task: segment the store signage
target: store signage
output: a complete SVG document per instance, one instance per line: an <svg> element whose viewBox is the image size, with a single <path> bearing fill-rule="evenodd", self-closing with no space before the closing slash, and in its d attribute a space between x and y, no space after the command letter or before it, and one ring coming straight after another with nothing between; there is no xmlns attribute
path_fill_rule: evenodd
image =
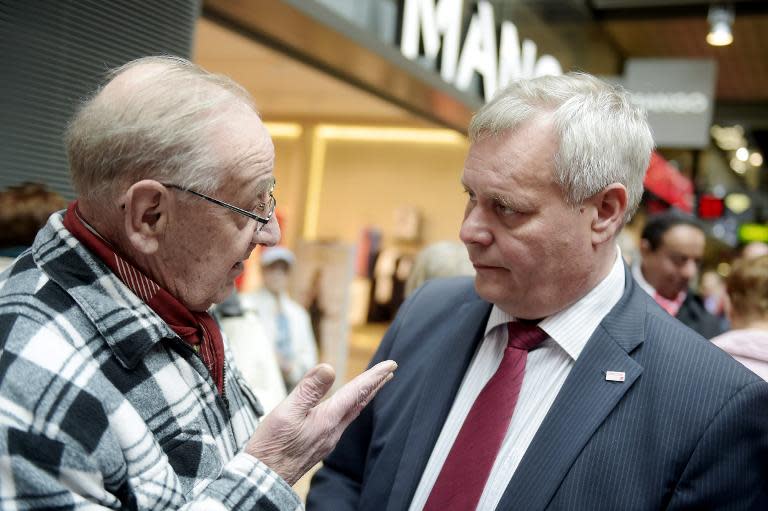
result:
<svg viewBox="0 0 768 511"><path fill-rule="evenodd" d="M517 28L511 21L502 21L498 47L496 41L496 28L493 7L487 0L480 0L471 19L462 45L461 39L462 15L463 11L462 0L406 0L403 5L401 51L408 59L415 60L420 56L420 42L423 41L424 57L435 59L441 54L439 65L441 78L461 90L469 91L475 72L481 77L483 82L483 95L486 101L490 100L498 90L515 80L545 75L559 75L563 72L559 61L550 55L543 55L537 58L537 47L534 41L525 38L520 44Z"/></svg>
<svg viewBox="0 0 768 511"><path fill-rule="evenodd" d="M715 61L699 59L630 59L626 62L623 83L631 93L634 102L646 110L656 144L661 147L701 148L709 146L709 129L712 121L714 92L716 75Z"/></svg>

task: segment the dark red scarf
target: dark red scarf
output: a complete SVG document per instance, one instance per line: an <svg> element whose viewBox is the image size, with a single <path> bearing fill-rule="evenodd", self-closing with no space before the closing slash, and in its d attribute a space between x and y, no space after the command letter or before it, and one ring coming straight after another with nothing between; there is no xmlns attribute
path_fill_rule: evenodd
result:
<svg viewBox="0 0 768 511"><path fill-rule="evenodd" d="M212 377L220 394L223 394L224 352L222 336L217 323L208 313L191 311L173 296L145 275L125 258L117 254L112 246L105 240L90 226L85 223L77 209L77 200L68 206L63 223L73 236L110 268L114 274L168 324L174 332L197 351Z"/></svg>

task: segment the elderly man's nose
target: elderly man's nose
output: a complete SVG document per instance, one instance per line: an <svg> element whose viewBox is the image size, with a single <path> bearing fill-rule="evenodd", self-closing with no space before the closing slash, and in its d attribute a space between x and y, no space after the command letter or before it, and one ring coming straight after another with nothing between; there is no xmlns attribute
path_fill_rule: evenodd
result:
<svg viewBox="0 0 768 511"><path fill-rule="evenodd" d="M255 243L267 246L274 246L280 241L281 235L279 224L275 216L273 216L268 223L263 226L260 231L255 231L254 236L254 241Z"/></svg>

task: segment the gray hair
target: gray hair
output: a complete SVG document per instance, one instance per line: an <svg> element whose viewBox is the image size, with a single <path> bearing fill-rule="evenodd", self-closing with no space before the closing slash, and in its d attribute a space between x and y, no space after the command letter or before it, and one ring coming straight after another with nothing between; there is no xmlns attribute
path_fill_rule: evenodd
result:
<svg viewBox="0 0 768 511"><path fill-rule="evenodd" d="M629 221L637 208L643 194L643 181L654 145L652 136L643 110L633 105L627 92L619 86L614 86L585 73L569 73L561 76L547 76L515 82L500 92L474 115L469 128L469 136L472 143L487 136L496 136L520 126L537 115L547 114L551 116L559 139L559 148L555 158L555 179L563 191L568 204L577 206L612 183L621 183L628 190L628 205L624 223Z"/></svg>
<svg viewBox="0 0 768 511"><path fill-rule="evenodd" d="M405 284L405 297L409 295L428 280L435 278L466 275L467 276L475 276L474 268L469 258L466 247L462 243L453 241L440 241L429 245L418 253Z"/></svg>
<svg viewBox="0 0 768 511"><path fill-rule="evenodd" d="M155 56L137 59L109 72L107 82L82 104L66 130L65 137L71 174L76 191L82 197L109 200L118 184L129 185L143 179L154 179L207 193L218 188L222 162L212 151L209 140L212 130L222 122L228 107L240 105L256 110L247 91L227 77L210 73L184 59L170 56ZM127 71L143 65L157 66L159 70L148 79L139 80L115 92L102 93L111 81Z"/></svg>

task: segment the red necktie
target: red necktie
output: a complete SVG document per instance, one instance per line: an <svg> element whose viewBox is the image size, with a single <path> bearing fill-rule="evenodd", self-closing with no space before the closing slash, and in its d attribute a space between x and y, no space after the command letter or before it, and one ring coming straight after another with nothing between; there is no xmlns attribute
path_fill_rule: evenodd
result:
<svg viewBox="0 0 768 511"><path fill-rule="evenodd" d="M444 511L449 510L466 511L475 509L481 496L513 414L523 380L528 351L536 346L549 336L533 323L513 322L508 324L509 340L499 367L478 395L460 430L429 496L423 511Z"/></svg>

